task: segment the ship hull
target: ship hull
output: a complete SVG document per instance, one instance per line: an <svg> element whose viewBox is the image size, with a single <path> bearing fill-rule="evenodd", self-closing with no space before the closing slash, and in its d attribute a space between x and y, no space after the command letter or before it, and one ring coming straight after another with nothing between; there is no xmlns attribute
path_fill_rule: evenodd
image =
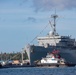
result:
<svg viewBox="0 0 76 75"><path fill-rule="evenodd" d="M35 65L37 61L41 60L43 58L41 57L46 57L47 53L51 52L55 49L59 50L59 53L61 57L65 59L68 65L75 65L76 63L76 48L73 49L67 48L54 47L50 47L46 48L41 46L34 46L32 45L28 47L28 50L26 47L26 50L28 57L30 61L30 65Z"/></svg>

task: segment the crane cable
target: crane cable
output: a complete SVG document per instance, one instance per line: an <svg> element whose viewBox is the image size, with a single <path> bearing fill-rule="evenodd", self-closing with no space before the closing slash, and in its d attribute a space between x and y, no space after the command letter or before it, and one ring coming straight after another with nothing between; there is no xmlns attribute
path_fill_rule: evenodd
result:
<svg viewBox="0 0 76 75"><path fill-rule="evenodd" d="M53 27L50 21L49 22L39 34L29 43L32 43L41 33L42 35L43 30L44 31L48 26L50 22L51 28ZM56 41L54 37L53 35L53 37L56 44ZM52 21L52 20L51 19L51 21Z"/></svg>
<svg viewBox="0 0 76 75"><path fill-rule="evenodd" d="M42 34L43 31L47 28L49 24L47 24L41 32L29 43L31 43L41 34Z"/></svg>

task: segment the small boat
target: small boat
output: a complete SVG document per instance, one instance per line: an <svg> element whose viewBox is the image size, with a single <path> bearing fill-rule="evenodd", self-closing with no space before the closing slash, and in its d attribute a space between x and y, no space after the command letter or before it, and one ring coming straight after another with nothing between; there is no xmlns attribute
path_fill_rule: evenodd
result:
<svg viewBox="0 0 76 75"><path fill-rule="evenodd" d="M46 57L42 58L38 63L37 61L37 66L54 66L58 67L61 66L65 66L66 64L65 58L64 60L60 55L58 50L55 50L51 53L47 53Z"/></svg>

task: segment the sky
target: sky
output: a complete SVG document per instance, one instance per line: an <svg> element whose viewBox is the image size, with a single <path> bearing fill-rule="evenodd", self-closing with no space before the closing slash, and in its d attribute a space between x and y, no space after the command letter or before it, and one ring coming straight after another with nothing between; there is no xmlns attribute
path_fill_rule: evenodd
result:
<svg viewBox="0 0 76 75"><path fill-rule="evenodd" d="M57 32L61 35L71 35L71 37L76 39L76 0L0 0L0 52L18 52L22 50L22 48L24 48L28 43L31 44L37 44L37 40L36 38L33 42L32 40L37 36L46 36L51 29L50 25L48 24L51 19L51 15L55 13L55 9L58 16L56 28L57 28ZM39 35L39 34L43 29L43 33ZM47 28L44 30L45 26L46 27L47 24Z"/></svg>

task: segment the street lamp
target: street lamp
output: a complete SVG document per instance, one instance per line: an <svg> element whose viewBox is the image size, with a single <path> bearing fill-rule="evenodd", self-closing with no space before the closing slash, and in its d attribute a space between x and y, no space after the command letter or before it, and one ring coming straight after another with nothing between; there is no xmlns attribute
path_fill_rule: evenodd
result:
<svg viewBox="0 0 76 75"><path fill-rule="evenodd" d="M23 53L24 49L23 47L21 53L22 61L21 65L23 65Z"/></svg>

